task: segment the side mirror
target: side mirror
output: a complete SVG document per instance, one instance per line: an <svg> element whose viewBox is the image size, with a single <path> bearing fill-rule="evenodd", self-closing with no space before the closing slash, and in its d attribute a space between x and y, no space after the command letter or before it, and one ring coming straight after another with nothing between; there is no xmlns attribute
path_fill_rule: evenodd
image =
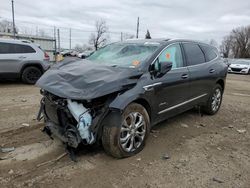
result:
<svg viewBox="0 0 250 188"><path fill-rule="evenodd" d="M160 65L159 68L160 68L159 73L163 75L170 71L172 68L172 62L160 62L159 65Z"/></svg>
<svg viewBox="0 0 250 188"><path fill-rule="evenodd" d="M167 72L171 70L172 66L172 62L160 62L158 58L154 64L153 70L152 72L154 76L159 78L166 74Z"/></svg>

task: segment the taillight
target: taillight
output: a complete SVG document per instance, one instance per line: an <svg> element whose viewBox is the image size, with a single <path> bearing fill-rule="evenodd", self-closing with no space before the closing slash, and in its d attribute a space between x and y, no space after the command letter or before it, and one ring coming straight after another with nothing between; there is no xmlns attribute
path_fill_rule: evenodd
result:
<svg viewBox="0 0 250 188"><path fill-rule="evenodd" d="M45 52L44 53L44 60L48 60L49 62L50 58L49 55Z"/></svg>

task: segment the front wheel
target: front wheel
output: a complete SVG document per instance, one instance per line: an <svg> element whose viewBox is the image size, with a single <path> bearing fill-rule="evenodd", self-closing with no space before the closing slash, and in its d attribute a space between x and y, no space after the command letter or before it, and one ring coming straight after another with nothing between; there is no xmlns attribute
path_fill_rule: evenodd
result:
<svg viewBox="0 0 250 188"><path fill-rule="evenodd" d="M22 81L28 84L35 84L37 80L41 77L42 73L40 69L36 67L30 66L32 67L29 67L25 68L22 74Z"/></svg>
<svg viewBox="0 0 250 188"><path fill-rule="evenodd" d="M103 128L102 143L105 151L114 157L118 158L122 158L131 156L136 154L142 150L145 144L146 139L149 133L150 122L148 114L146 110L142 105L136 103L132 103L127 106L122 115L122 119L121 124L115 126L104 126Z"/></svg>
<svg viewBox="0 0 250 188"><path fill-rule="evenodd" d="M211 93L206 105L203 108L203 109L207 114L212 115L216 114L220 108L222 100L223 92L222 88L218 83L214 88L212 92L213 93Z"/></svg>

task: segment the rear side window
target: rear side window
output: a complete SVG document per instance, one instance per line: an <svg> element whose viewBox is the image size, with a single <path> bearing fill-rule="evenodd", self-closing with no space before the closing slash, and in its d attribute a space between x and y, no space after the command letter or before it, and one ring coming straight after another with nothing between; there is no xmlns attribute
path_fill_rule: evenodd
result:
<svg viewBox="0 0 250 188"><path fill-rule="evenodd" d="M211 47L204 45L200 45L200 48L201 46L203 53L204 51L205 57L207 62L212 60L216 58L217 56L217 55L212 47Z"/></svg>
<svg viewBox="0 0 250 188"><path fill-rule="evenodd" d="M196 65L200 64L205 63L205 57L201 49L198 45L199 44L189 43L184 43L183 45L185 53L187 60L187 62L189 66L192 65Z"/></svg>
<svg viewBox="0 0 250 188"><path fill-rule="evenodd" d="M18 44L6 43L0 43L0 54L9 54L24 53L35 53L36 51L31 47L27 45Z"/></svg>

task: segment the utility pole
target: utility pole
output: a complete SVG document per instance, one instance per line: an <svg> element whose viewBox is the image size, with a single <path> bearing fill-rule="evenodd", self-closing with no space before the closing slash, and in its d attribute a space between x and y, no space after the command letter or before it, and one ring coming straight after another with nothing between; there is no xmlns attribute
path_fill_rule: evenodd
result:
<svg viewBox="0 0 250 188"><path fill-rule="evenodd" d="M60 31L61 30L57 29L58 41L58 52L62 51L60 49Z"/></svg>
<svg viewBox="0 0 250 188"><path fill-rule="evenodd" d="M121 32L121 41L123 41L123 32Z"/></svg>
<svg viewBox="0 0 250 188"><path fill-rule="evenodd" d="M69 34L69 50L71 50L71 29L70 27Z"/></svg>
<svg viewBox="0 0 250 188"><path fill-rule="evenodd" d="M55 60L56 63L57 61L57 48L56 35L56 28L54 25L54 50L55 56L54 54Z"/></svg>
<svg viewBox="0 0 250 188"><path fill-rule="evenodd" d="M139 30L139 18L138 16L137 23L137 28L136 37L138 40Z"/></svg>
<svg viewBox="0 0 250 188"><path fill-rule="evenodd" d="M13 29L13 36L15 40L16 37L15 29L15 25L14 12L14 0L10 1L12 2L12 15L13 23L12 21Z"/></svg>

